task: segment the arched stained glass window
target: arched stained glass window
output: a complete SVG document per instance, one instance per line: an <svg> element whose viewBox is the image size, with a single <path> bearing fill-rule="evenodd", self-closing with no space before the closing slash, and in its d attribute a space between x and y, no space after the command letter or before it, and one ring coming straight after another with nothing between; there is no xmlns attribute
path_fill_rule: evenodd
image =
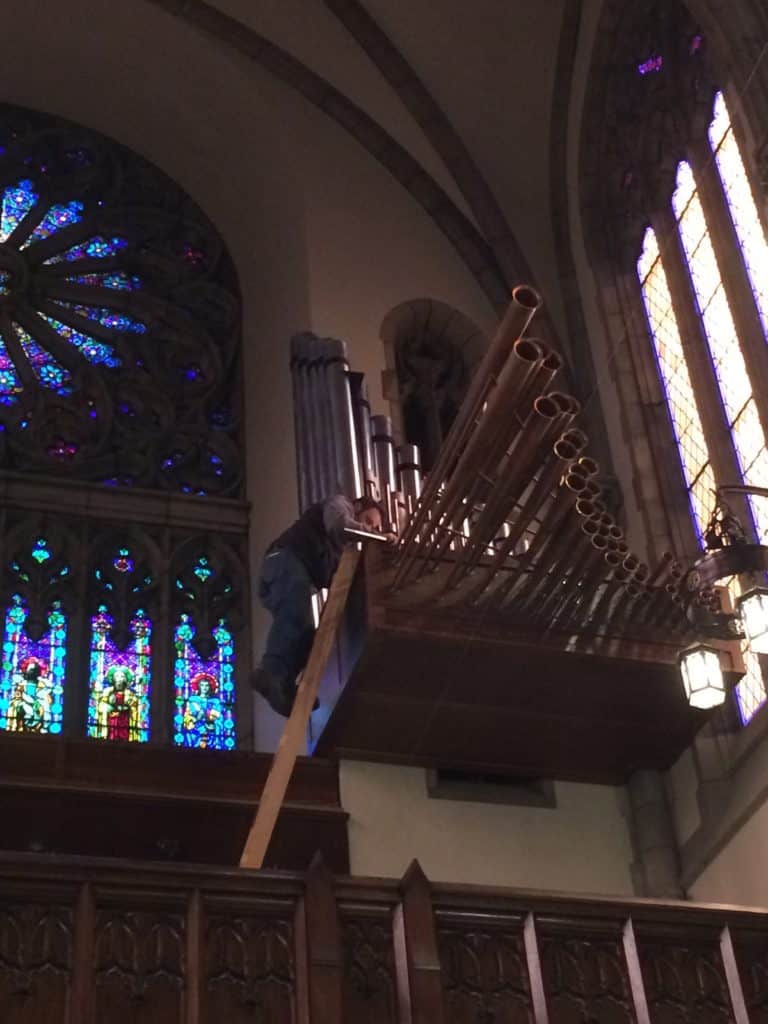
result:
<svg viewBox="0 0 768 1024"><path fill-rule="evenodd" d="M723 258L696 183L696 174L708 172L708 165L697 169L684 160L677 167L676 185L670 201L691 284L690 300L700 320L722 408L708 411L729 435L733 447L735 479L717 479L713 471L692 368L687 363L664 269L664 255L649 228L637 268L660 375L664 384L670 416L700 542L714 503L714 489L717 485L740 484L768 488L768 452L760 405L768 401L751 378L743 340L738 334L728 289L721 270ZM764 331L768 325L768 243L722 93L717 94L708 134L711 152L721 183ZM744 645L743 651L747 673L736 689L741 718L746 723L766 700L766 684L758 657ZM768 543L768 499L751 495L747 499L757 540ZM732 596L737 596L738 580L730 581Z"/></svg>
<svg viewBox="0 0 768 1024"><path fill-rule="evenodd" d="M203 659L193 644L196 631L189 615L182 614L175 632L174 684L175 692L174 741L177 745L202 749L234 749L235 743L234 705L235 699L234 674L234 647L232 635L223 618L214 629L215 652L211 658Z"/></svg>
<svg viewBox="0 0 768 1024"><path fill-rule="evenodd" d="M32 640L25 629L29 611L28 607L21 595L15 595L5 614L2 659L0 670L0 728L11 732L60 733L62 728L66 657L67 620L56 603L47 616L48 631L38 640Z"/></svg>
<svg viewBox="0 0 768 1024"><path fill-rule="evenodd" d="M0 428L7 442L0 449L0 468L66 473L113 486L161 487L198 495L239 493L241 482L237 411L239 306L235 271L211 222L171 180L143 159L98 134L49 116L0 105Z"/></svg>
<svg viewBox="0 0 768 1024"><path fill-rule="evenodd" d="M145 742L149 739L151 668L151 643L152 625L144 610L138 610L130 624L130 641L124 649L119 649L112 637L115 621L103 605L91 621L90 689L88 712L88 735L95 738L117 741L130 741Z"/></svg>

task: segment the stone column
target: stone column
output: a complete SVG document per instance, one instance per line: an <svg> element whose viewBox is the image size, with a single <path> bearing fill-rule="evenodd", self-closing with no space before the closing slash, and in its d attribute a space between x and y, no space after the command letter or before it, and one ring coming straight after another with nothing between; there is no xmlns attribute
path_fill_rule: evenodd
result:
<svg viewBox="0 0 768 1024"><path fill-rule="evenodd" d="M639 770L631 777L627 786L631 817L631 827L636 858L633 868L639 895L657 898L683 898L680 880L680 863L672 816L662 772L655 770Z"/></svg>

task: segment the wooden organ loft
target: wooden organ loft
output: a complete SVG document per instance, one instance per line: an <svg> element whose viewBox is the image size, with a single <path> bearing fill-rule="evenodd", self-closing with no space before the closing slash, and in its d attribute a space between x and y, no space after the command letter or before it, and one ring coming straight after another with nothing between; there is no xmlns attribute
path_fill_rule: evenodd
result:
<svg viewBox="0 0 768 1024"><path fill-rule="evenodd" d="M666 768L704 722L684 701L676 665L677 651L694 637L716 638L728 658L728 633L714 593L666 555L651 571L632 553L605 506L573 398L550 388L560 360L534 340L520 338L539 302L532 290L517 288L512 306L490 348L429 479L419 480L417 452L407 450L398 475L387 421L369 418L362 379L349 374L341 344L307 335L294 339L293 356L301 505L336 490L379 493L400 536L395 549L348 553L334 582L299 697L268 777L269 757L243 752L216 753L20 736L0 736L0 1023L7 1024L100 1024L400 1024L760 1024L768 1019L768 916L758 911L653 900L586 898L430 883L415 862L400 882L350 877L346 829L334 762L339 755L485 772L617 783L643 768ZM255 808L262 814L286 749L290 749L262 871L235 869ZM312 756L292 762L306 723ZM55 832L33 844L44 820ZM322 707L309 715L317 684Z"/></svg>
<svg viewBox="0 0 768 1024"><path fill-rule="evenodd" d="M512 775L519 779L557 778L600 783L624 783L637 769L670 767L706 720L685 701L677 657L691 641L705 637L720 644L733 681L739 674L739 660L715 591L667 554L650 570L628 547L622 530L607 510L595 462L586 452L588 437L577 427L580 403L555 387L562 360L537 340L521 337L540 301L532 289L517 288L510 309L483 359L429 478L420 480L417 450L405 445L397 474L390 421L369 415L361 380L345 392L346 364L341 343L304 335L294 340L293 362L301 505L337 490L372 493L385 504L389 524L400 535L394 552L369 545L353 584L342 623L320 687L321 709L310 720L311 749L318 754Z"/></svg>

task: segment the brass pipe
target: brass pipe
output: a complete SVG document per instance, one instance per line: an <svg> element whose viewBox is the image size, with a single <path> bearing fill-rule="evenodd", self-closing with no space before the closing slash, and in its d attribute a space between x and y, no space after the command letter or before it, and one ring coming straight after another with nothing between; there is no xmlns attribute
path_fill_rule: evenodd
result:
<svg viewBox="0 0 768 1024"><path fill-rule="evenodd" d="M534 518L546 501L557 481L562 478L564 469L578 454L578 450L573 446L565 442L562 436L553 445L553 457L549 464L544 466L513 522L509 524L509 532L497 549L490 563L484 570L477 587L469 597L471 603L477 601L518 544Z"/></svg>
<svg viewBox="0 0 768 1024"><path fill-rule="evenodd" d="M587 500L578 498L573 507L573 515L565 518L556 537L550 537L534 564L536 579L529 582L528 587L517 596L516 610L526 610L533 601L544 598L557 583L557 577L563 560L571 550L571 545L578 536L582 521L593 515L592 503Z"/></svg>
<svg viewBox="0 0 768 1024"><path fill-rule="evenodd" d="M443 523L456 529L458 520L465 517L460 511L462 500L473 497L470 492L478 486L477 473L491 474L515 435L519 434L522 424L515 414L516 401L525 382L541 358L541 349L533 342L523 339L514 343L513 355L501 371L497 385L489 395L487 403L474 429L467 438L466 445L458 455L442 490L433 500L431 519L433 526ZM434 529L421 551L424 561L420 564L422 574L438 546L437 557L446 546L438 529ZM404 582L405 572L397 571L394 585ZM551 402L552 417L558 414L557 406Z"/></svg>
<svg viewBox="0 0 768 1024"><path fill-rule="evenodd" d="M535 474L542 456L545 460L553 434L560 429L562 418L555 403L545 396L536 400L534 411L526 429L519 437L516 445L500 464L495 483L475 528L478 534L477 545L481 555L495 535L518 498ZM429 556L439 558L446 546L444 538L433 544Z"/></svg>
<svg viewBox="0 0 768 1024"><path fill-rule="evenodd" d="M511 301L493 338L473 376L467 392L426 482L421 500L398 545L398 552L401 556L423 529L430 508L456 456L464 447L472 431L476 418L480 414L487 395L508 359L514 344L521 336L541 303L541 298L535 290L527 286L518 286L513 289Z"/></svg>
<svg viewBox="0 0 768 1024"><path fill-rule="evenodd" d="M530 546L522 558L516 574L511 572L498 588L491 595L491 603L502 604L511 593L519 588L522 593L527 589L531 582L528 570L567 523L583 490L584 480L568 472L565 476L550 502L542 518Z"/></svg>
<svg viewBox="0 0 768 1024"><path fill-rule="evenodd" d="M542 359L526 382L517 400L517 411L521 419L525 420L532 410L535 399L544 394L558 371L562 368L563 360L557 353L551 350L539 339L535 339L543 353Z"/></svg>
<svg viewBox="0 0 768 1024"><path fill-rule="evenodd" d="M556 462L552 462L554 451L545 447L553 431L557 428L560 417L551 415L557 406L547 397L536 399L533 415L544 416L543 422L526 431L527 441L521 439L522 452L517 447L504 462L499 478L473 528L470 545L461 561L456 564L446 583L447 588L453 586L475 566L497 534L502 524L509 517L510 509L520 497L537 470L546 479L548 491L562 470ZM543 458L543 463L538 467L533 464Z"/></svg>
<svg viewBox="0 0 768 1024"><path fill-rule="evenodd" d="M596 574L602 577L603 567L603 556L607 548L607 539L588 527L594 526L599 532L599 527L589 519L581 528L589 538L589 542L571 568L562 601L552 615L553 624L562 625L571 620L576 609L582 601L586 585L592 583Z"/></svg>
<svg viewBox="0 0 768 1024"><path fill-rule="evenodd" d="M594 459L588 456L582 456L579 461L579 465L583 466L588 476L597 476L599 473L599 463Z"/></svg>

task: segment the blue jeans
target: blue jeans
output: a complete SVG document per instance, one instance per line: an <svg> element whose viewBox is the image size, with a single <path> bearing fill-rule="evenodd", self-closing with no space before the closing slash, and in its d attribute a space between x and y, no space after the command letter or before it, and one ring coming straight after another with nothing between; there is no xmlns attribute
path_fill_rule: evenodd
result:
<svg viewBox="0 0 768 1024"><path fill-rule="evenodd" d="M273 622L268 635L265 649L260 666L277 678L292 684L306 665L313 642L315 630L311 604L314 589L303 563L287 548L266 553L263 562L257 591L261 603L273 615Z"/></svg>

